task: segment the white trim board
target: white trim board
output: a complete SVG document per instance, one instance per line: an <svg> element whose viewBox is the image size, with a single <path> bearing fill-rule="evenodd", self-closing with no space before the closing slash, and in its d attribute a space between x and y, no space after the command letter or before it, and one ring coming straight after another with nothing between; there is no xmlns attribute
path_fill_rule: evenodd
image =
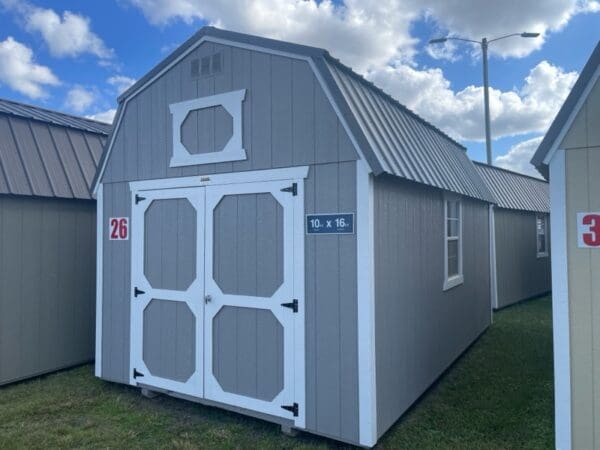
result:
<svg viewBox="0 0 600 450"><path fill-rule="evenodd" d="M374 247L374 193L373 180L365 161L357 161L357 169L356 180L357 184L356 229L357 251L357 291L358 341L359 419L359 441L361 445L371 447L376 444L378 436L377 423L376 392L376 357L375 328L375 294L374 271L375 262Z"/></svg>
<svg viewBox="0 0 600 450"><path fill-rule="evenodd" d="M131 191L138 191L160 189L168 189L205 186L225 184L234 184L299 179L304 179L308 177L309 166L297 166L278 169L274 169L250 171L224 173L207 175L200 175L188 177L167 178L138 181L133 181L129 183Z"/></svg>
<svg viewBox="0 0 600 450"><path fill-rule="evenodd" d="M552 144L551 148L546 155L543 161L544 164L549 165L555 154L557 152L567 133L571 128L574 121L596 83L600 78L600 65L599 65L583 91L571 113L561 129L557 137Z"/></svg>
<svg viewBox="0 0 600 450"><path fill-rule="evenodd" d="M490 240L489 244L490 258L490 278L491 302L492 310L498 308L497 274L496 253L496 243L495 220L495 207L491 203L489 206L489 226ZM491 322L493 322L493 310L491 316Z"/></svg>
<svg viewBox="0 0 600 450"><path fill-rule="evenodd" d="M102 330L103 288L103 244L104 240L103 225L104 218L103 213L103 187L101 184L96 194L96 313L95 324L96 328L95 333L95 367L94 372L96 377L102 377Z"/></svg>
<svg viewBox="0 0 600 450"><path fill-rule="evenodd" d="M359 156L369 168L370 173L372 170L347 122L334 99L332 94L316 65L311 57L266 48L242 43L231 40L217 38L209 36L205 36L189 47L168 65L127 97L123 101L122 106L117 116L115 125L109 142L107 148L107 154L99 171L98 177L96 183L93 187L93 193L96 193L98 186L101 182L111 153L115 138L117 135L129 101L178 63L204 42L210 42L275 55L306 61L309 65L335 112L337 117L347 134Z"/></svg>
<svg viewBox="0 0 600 450"><path fill-rule="evenodd" d="M551 222L551 243L553 255L551 262L552 268L552 292L554 363L555 414L555 440L556 448L560 450L570 450L572 443L572 434L570 352L569 281L568 276L568 250L567 236L565 150L559 149L553 156L549 164L551 184L550 182Z"/></svg>

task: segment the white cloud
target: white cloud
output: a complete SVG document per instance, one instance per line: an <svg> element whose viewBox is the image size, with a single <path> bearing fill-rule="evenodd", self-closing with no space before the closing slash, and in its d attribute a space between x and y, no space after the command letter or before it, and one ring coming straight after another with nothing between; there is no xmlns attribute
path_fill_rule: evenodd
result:
<svg viewBox="0 0 600 450"><path fill-rule="evenodd" d="M496 157L495 162L497 166L536 177L541 178L539 173L530 162L533 155L542 140L543 137L534 137L536 138L529 139L512 146L505 155Z"/></svg>
<svg viewBox="0 0 600 450"><path fill-rule="evenodd" d="M2 5L18 14L23 22L26 30L32 33L39 33L46 43L52 55L58 57L75 57L86 53L95 55L103 61L110 60L114 55L114 51L106 46L102 40L91 30L90 19L85 16L68 11L63 11L62 16L53 10L38 7L26 2L15 0L0 0Z"/></svg>
<svg viewBox="0 0 600 450"><path fill-rule="evenodd" d="M110 109L105 111L85 116L89 119L95 120L106 123L112 124L114 117L116 113L116 109Z"/></svg>
<svg viewBox="0 0 600 450"><path fill-rule="evenodd" d="M209 2L202 0L128 0L140 9L152 24L165 24L179 19L189 23L196 19L201 19L220 27L330 49L335 55L358 71L363 72L372 67L384 65L391 61L410 61L415 52L416 39L410 35L410 25L420 14L419 8L414 6L407 7L408 3L419 3L415 0L346 0L344 4L338 6L329 0L318 1L312 0L257 0L250 2L243 0L217 0Z"/></svg>
<svg viewBox="0 0 600 450"><path fill-rule="evenodd" d="M405 65L394 67L387 66L381 70L370 72L369 78L401 102L457 139L479 141L484 139L483 114L483 87L471 85L458 92L453 91L449 82L440 69L419 70ZM490 106L492 122L492 134L494 138L545 131L563 103L577 77L576 72L565 72L560 68L552 65L546 61L542 61L532 69L519 90L503 91L490 88Z"/></svg>
<svg viewBox="0 0 600 450"><path fill-rule="evenodd" d="M5 40L0 42L0 84L4 83L12 89L34 99L42 98L48 96L44 86L55 86L60 84L60 81L48 67L35 63L32 50L25 45L15 40L10 36Z"/></svg>
<svg viewBox="0 0 600 450"><path fill-rule="evenodd" d="M116 88L117 92L119 95L122 93L135 83L135 79L126 76L120 75L116 75L108 78L107 83Z"/></svg>
<svg viewBox="0 0 600 450"><path fill-rule="evenodd" d="M442 32L477 40L485 36L492 38L511 32L533 31L541 33L541 37L536 39L513 38L490 44L490 52L505 57L522 57L541 47L549 33L561 30L575 14L600 11L599 0L546 0L541 7L539 0L521 0L517 2L484 2L473 0L347 0L339 6L330 0L256 0L251 2L237 0L126 0L140 9L152 24L165 24L179 19L189 24L195 20L205 20L212 24L237 31L247 32L330 49L344 62L361 72L390 62L411 62L418 41L411 36L411 25L415 20L427 17ZM432 54L451 59L455 57L449 46L443 50L429 49Z"/></svg>
<svg viewBox="0 0 600 450"><path fill-rule="evenodd" d="M85 111L95 102L97 97L95 93L91 90L86 89L82 86L77 85L68 91L65 103L66 107L77 113L81 113Z"/></svg>

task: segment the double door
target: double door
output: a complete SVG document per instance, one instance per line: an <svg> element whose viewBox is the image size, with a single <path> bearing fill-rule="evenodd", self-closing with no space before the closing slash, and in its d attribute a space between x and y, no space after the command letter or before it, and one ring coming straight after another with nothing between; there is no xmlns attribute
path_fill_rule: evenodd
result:
<svg viewBox="0 0 600 450"><path fill-rule="evenodd" d="M304 355L298 354L299 343L303 341L303 302L298 293L297 265L298 253L296 237L301 221L301 195L289 189L290 181L216 185L184 188L136 191L132 194L131 341L131 383L205 399L294 420L299 424L299 384L305 378L296 375Z"/></svg>

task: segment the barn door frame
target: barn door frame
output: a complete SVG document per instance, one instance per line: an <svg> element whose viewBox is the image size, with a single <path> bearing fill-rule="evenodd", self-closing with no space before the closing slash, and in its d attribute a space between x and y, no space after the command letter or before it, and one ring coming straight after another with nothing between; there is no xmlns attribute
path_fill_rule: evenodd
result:
<svg viewBox="0 0 600 450"><path fill-rule="evenodd" d="M296 182L297 200L293 202L293 215L294 219L293 242L294 253L293 258L293 288L294 298L299 299L299 306L294 323L294 399L298 406L298 415L294 417L292 412L288 417L293 420L295 428L306 428L306 382L305 365L306 359L305 348L305 254L304 217L304 181L309 175L309 165L284 168L239 172L137 181L133 181L128 184L132 193L132 205L134 205L136 192L154 190L171 190L183 188L193 188L220 185L280 181L286 180L291 184ZM135 250L132 246L132 261ZM136 385L132 377L131 384Z"/></svg>

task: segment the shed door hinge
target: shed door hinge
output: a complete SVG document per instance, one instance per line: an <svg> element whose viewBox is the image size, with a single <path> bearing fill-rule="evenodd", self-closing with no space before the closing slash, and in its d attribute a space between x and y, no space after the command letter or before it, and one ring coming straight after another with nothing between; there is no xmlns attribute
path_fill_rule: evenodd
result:
<svg viewBox="0 0 600 450"><path fill-rule="evenodd" d="M140 372L135 368L134 367L133 374L133 378L135 379L139 377L144 377L144 374Z"/></svg>
<svg viewBox="0 0 600 450"><path fill-rule="evenodd" d="M145 294L145 291L140 290L137 286L134 289L134 297L138 297L138 295Z"/></svg>
<svg viewBox="0 0 600 450"><path fill-rule="evenodd" d="M298 403L294 402L293 405L282 405L281 408L288 411L292 412L294 417L297 417L299 413L299 408Z"/></svg>
<svg viewBox="0 0 600 450"><path fill-rule="evenodd" d="M135 202L136 206L140 201L142 201L146 200L146 198L141 196L137 194L135 196Z"/></svg>
<svg viewBox="0 0 600 450"><path fill-rule="evenodd" d="M297 313L298 311L298 301L297 299L293 299L293 301L288 303L282 303L281 306L292 309L294 313Z"/></svg>
<svg viewBox="0 0 600 450"><path fill-rule="evenodd" d="M295 181L291 186L284 188L281 189L282 192L288 192L292 193L293 197L297 195L297 184Z"/></svg>

